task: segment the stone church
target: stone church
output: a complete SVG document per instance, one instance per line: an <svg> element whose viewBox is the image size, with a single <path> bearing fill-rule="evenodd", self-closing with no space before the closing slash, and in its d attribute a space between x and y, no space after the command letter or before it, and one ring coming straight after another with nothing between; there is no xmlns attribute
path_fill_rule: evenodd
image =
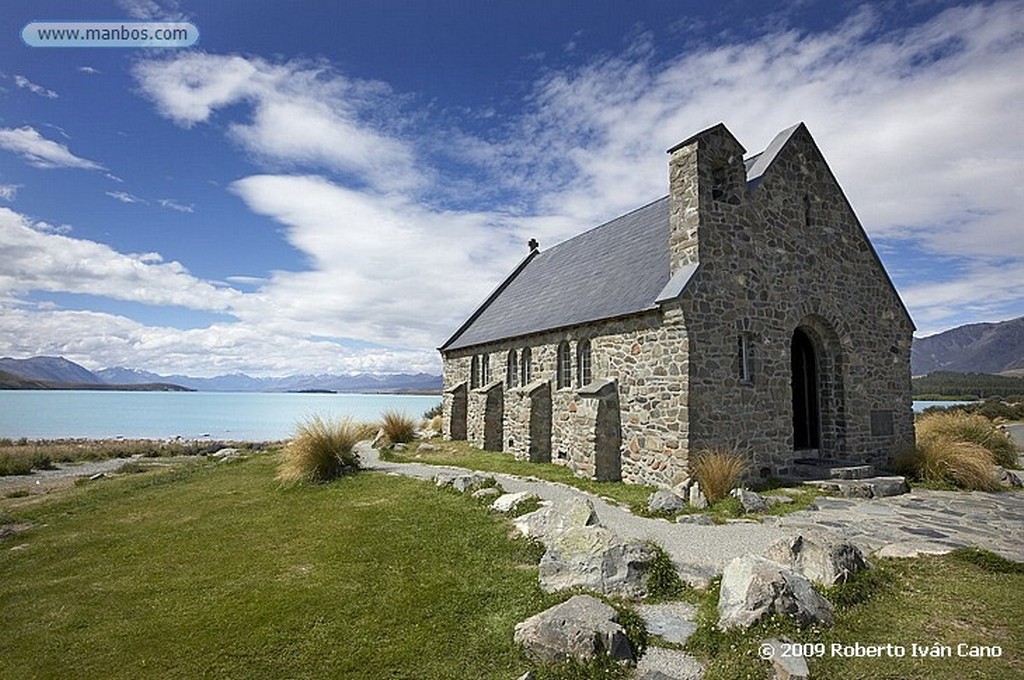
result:
<svg viewBox="0 0 1024 680"><path fill-rule="evenodd" d="M519 459L568 465L578 476L668 486L688 477L688 456L706 448L728 448L749 456L751 478L790 475L799 460L883 465L896 450L913 441L909 360L913 323L852 208L805 125L785 129L760 153L750 155L722 123L669 149L669 195L543 251L531 240L529 253L440 349L444 365L443 429L446 439L466 439L487 450L510 452Z"/></svg>

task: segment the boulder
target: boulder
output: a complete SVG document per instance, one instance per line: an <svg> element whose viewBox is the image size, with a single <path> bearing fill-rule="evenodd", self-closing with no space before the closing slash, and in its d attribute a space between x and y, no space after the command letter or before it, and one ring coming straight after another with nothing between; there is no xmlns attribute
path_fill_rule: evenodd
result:
<svg viewBox="0 0 1024 680"><path fill-rule="evenodd" d="M546 544L557 535L572 527L596 525L598 520L593 504L587 499L574 496L566 500L556 501L544 506L533 512L520 516L514 520L515 527L524 535L531 538L535 538Z"/></svg>
<svg viewBox="0 0 1024 680"><path fill-rule="evenodd" d="M628 640L623 629L618 623L618 615L614 608L591 596L577 595L562 603L529 618L515 626L514 640L531 660L540 663L561 663L571 660L586 661L601 655L608 655L617 660L631 661L633 657Z"/></svg>
<svg viewBox="0 0 1024 680"><path fill-rule="evenodd" d="M845 582L853 573L870 567L861 550L851 542L838 540L818 532L811 533L805 532L780 539L768 547L762 554L767 558L785 565L814 582L826 587Z"/></svg>
<svg viewBox="0 0 1024 680"><path fill-rule="evenodd" d="M739 499L744 512L749 513L764 512L769 509L769 503L765 497L759 494L749 490L740 488L732 489L730 495Z"/></svg>
<svg viewBox="0 0 1024 680"><path fill-rule="evenodd" d="M552 539L539 564L539 583L542 590L549 593L577 587L607 595L614 594L632 597L642 597L646 592L646 578L647 566L654 556L654 551L649 545L635 540L626 541L607 528L599 526L576 526L567 529Z"/></svg>
<svg viewBox="0 0 1024 680"><path fill-rule="evenodd" d="M439 487L451 487L462 494L468 491L474 491L483 487L496 484L492 476L474 472L470 473L442 472L434 476L435 484Z"/></svg>
<svg viewBox="0 0 1024 680"><path fill-rule="evenodd" d="M699 509L704 509L710 506L700 487L699 482L693 481L689 489L688 500L690 506Z"/></svg>
<svg viewBox="0 0 1024 680"><path fill-rule="evenodd" d="M379 429L374 437L371 442L371 447L377 449L383 445L387 443L387 438L385 434L383 429Z"/></svg>
<svg viewBox="0 0 1024 680"><path fill-rule="evenodd" d="M748 627L767 615L780 614L793 618L802 625L821 623L832 625L832 605L815 591L808 579L782 564L758 555L746 555L732 560L723 571L718 609L719 615L718 628L725 629L740 627Z"/></svg>
<svg viewBox="0 0 1024 680"><path fill-rule="evenodd" d="M518 506L529 499L534 499L537 497L526 491L503 494L494 500L490 507L493 510L506 514L514 512Z"/></svg>
<svg viewBox="0 0 1024 680"><path fill-rule="evenodd" d="M672 491L665 489L660 489L652 494L648 500L648 510L651 512L658 512L671 513L683 510L686 506L686 500Z"/></svg>

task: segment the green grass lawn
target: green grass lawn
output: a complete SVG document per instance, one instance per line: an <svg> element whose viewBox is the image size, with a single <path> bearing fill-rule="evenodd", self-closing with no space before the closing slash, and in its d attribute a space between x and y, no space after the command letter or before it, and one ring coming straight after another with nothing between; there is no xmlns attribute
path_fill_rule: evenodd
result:
<svg viewBox="0 0 1024 680"><path fill-rule="evenodd" d="M59 500L4 499L5 520L29 521L36 527L0 542L0 678L278 677L299 678L514 678L529 667L511 642L514 624L556 602L537 589L536 549L523 540L509 540L507 525L467 497L442 492L422 482L369 473L343 478L329 485L283 489L273 480L278 455L261 455L243 463L198 465L181 471L102 480L72 489Z"/></svg>

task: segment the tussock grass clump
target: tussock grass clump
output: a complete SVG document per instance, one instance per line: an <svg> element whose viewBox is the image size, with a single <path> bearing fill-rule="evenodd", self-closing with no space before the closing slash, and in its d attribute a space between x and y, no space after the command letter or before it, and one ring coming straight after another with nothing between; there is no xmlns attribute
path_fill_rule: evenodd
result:
<svg viewBox="0 0 1024 680"><path fill-rule="evenodd" d="M309 482L316 483L329 481L347 472L358 469L359 460L353 449L355 444L369 435L369 428L348 418L337 420L316 415L297 425L295 437L284 448L282 461L278 470L277 479L287 483Z"/></svg>
<svg viewBox="0 0 1024 680"><path fill-rule="evenodd" d="M982 446L974 442L958 441L940 437L920 438L914 448L899 455L893 460L893 466L896 471L921 481L944 484L964 489L983 491L995 491L1000 489L1000 485L993 473L994 459L991 453Z"/></svg>
<svg viewBox="0 0 1024 680"><path fill-rule="evenodd" d="M955 411L928 413L916 422L916 431L918 440L926 441L941 440L972 443L982 447L991 454L996 464L1010 468L1016 468L1019 452L1015 444L1006 433L998 429L992 421L982 415Z"/></svg>
<svg viewBox="0 0 1024 680"><path fill-rule="evenodd" d="M699 482L700 488L710 505L726 497L737 484L746 471L748 467L745 457L736 451L723 449L705 449L697 452L691 466L691 474Z"/></svg>
<svg viewBox="0 0 1024 680"><path fill-rule="evenodd" d="M413 419L401 412L393 410L389 410L382 413L381 428L389 441L394 444L405 443L411 442L415 438L416 423Z"/></svg>

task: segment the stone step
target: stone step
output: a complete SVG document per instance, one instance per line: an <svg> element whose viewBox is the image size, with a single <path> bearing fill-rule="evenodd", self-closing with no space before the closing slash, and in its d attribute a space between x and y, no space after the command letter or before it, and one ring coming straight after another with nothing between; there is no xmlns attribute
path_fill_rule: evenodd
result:
<svg viewBox="0 0 1024 680"><path fill-rule="evenodd" d="M885 476L859 479L829 479L811 480L804 482L846 498L878 498L904 494L909 492L909 487L904 476Z"/></svg>
<svg viewBox="0 0 1024 680"><path fill-rule="evenodd" d="M793 461L793 472L796 477L803 480L822 479L864 479L872 477L876 474L873 466L845 461L834 461L818 458L801 458Z"/></svg>

